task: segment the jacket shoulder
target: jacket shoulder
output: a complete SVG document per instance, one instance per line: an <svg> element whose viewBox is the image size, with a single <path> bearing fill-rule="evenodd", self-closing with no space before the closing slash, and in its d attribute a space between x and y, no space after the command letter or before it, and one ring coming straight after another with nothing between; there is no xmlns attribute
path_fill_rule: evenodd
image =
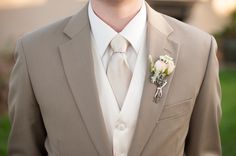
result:
<svg viewBox="0 0 236 156"><path fill-rule="evenodd" d="M186 42L188 43L190 41L196 44L202 44L207 43L208 45L212 38L212 35L208 33L203 31L200 29L196 27L178 20L172 17L165 15L163 15L163 16L174 30L173 37L178 38L178 40L181 40L181 42Z"/></svg>
<svg viewBox="0 0 236 156"><path fill-rule="evenodd" d="M73 16L68 16L68 17L58 20L41 27L30 32L25 33L21 38L20 36L20 40L22 40L23 44L30 44L36 42L41 43L39 42L48 41L53 38L57 37L62 36L63 32L64 29L67 24L71 18Z"/></svg>

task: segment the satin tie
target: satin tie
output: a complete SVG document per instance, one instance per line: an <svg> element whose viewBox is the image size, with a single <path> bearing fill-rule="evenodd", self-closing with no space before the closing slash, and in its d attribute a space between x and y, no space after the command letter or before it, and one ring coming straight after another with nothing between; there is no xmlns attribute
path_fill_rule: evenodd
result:
<svg viewBox="0 0 236 156"><path fill-rule="evenodd" d="M110 44L110 46L112 50L112 54L109 61L107 69L107 75L114 94L115 96L120 109L122 108L126 95L128 90L132 75L132 73L129 67L129 65L127 61L127 57L126 53L128 45L128 41L125 38L118 34L112 40Z"/></svg>

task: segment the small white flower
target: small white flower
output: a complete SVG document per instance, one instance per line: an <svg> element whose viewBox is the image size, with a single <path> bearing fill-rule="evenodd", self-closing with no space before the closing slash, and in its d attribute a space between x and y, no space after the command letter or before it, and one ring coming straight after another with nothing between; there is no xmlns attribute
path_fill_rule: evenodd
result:
<svg viewBox="0 0 236 156"><path fill-rule="evenodd" d="M151 83L155 83L156 79L156 76L154 75L150 77Z"/></svg>
<svg viewBox="0 0 236 156"><path fill-rule="evenodd" d="M168 67L166 63L160 60L157 60L155 64L155 68L157 72L162 72L160 73L164 72L165 72L165 71Z"/></svg>

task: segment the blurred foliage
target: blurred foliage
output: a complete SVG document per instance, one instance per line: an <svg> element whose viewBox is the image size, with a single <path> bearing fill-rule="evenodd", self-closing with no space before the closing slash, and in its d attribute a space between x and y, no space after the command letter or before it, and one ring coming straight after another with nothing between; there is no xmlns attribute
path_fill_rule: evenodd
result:
<svg viewBox="0 0 236 156"><path fill-rule="evenodd" d="M231 68L233 69L223 69L220 74L221 85L222 89L222 107L223 113L220 130L221 130L222 146L223 152L223 156L236 156L236 147L235 149L236 141L236 121L235 123L236 115L236 107L235 103L236 101L235 97L236 87L236 68Z"/></svg>
<svg viewBox="0 0 236 156"><path fill-rule="evenodd" d="M234 11L231 15L231 22L230 23L225 29L222 33L223 36L231 38L235 38L236 36L236 11Z"/></svg>
<svg viewBox="0 0 236 156"><path fill-rule="evenodd" d="M231 19L229 24L220 32L215 34L215 36L218 42L219 48L222 53L223 58L224 62L231 62L236 63L236 9L231 15Z"/></svg>
<svg viewBox="0 0 236 156"><path fill-rule="evenodd" d="M13 60L13 56L10 54L4 53L0 53L0 114L6 111L7 107L7 100L8 88L8 84L10 73L11 70L14 62Z"/></svg>
<svg viewBox="0 0 236 156"><path fill-rule="evenodd" d="M5 114L4 116L0 116L0 156L7 156L7 141L10 129L10 124L7 116Z"/></svg>
<svg viewBox="0 0 236 156"><path fill-rule="evenodd" d="M219 39L222 38L236 38L236 9L230 16L230 21L229 23L222 31L215 34L215 37Z"/></svg>

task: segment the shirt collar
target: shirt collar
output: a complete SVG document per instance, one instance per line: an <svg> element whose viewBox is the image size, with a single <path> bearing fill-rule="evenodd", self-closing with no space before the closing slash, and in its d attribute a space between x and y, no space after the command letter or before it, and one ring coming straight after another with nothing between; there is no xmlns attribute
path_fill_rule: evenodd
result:
<svg viewBox="0 0 236 156"><path fill-rule="evenodd" d="M88 10L89 19L91 27L91 31L95 41L97 51L101 57L104 55L105 51L108 46L110 42L118 33L103 21L95 14L92 8L91 3L89 1ZM146 24L146 10L145 3L143 0L143 4L140 10L135 16L126 26L119 34L126 38L130 43L137 53L139 52L140 46L141 37L143 34L145 30Z"/></svg>

